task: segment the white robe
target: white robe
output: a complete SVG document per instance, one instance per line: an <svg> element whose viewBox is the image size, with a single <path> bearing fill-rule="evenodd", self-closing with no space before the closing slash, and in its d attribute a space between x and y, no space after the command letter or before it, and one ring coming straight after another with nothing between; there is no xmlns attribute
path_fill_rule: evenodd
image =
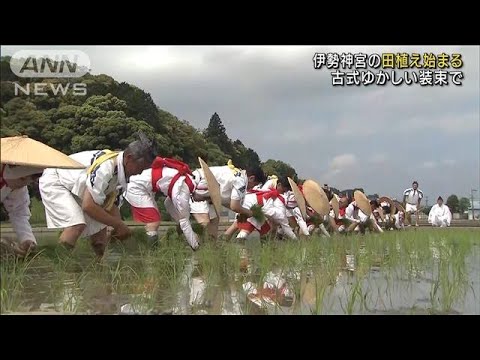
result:
<svg viewBox="0 0 480 360"><path fill-rule="evenodd" d="M262 211L268 219L281 226L283 233L288 237L292 239L298 239L289 224L286 212L286 207L280 199L276 198L270 198L268 199L264 199L264 203L262 207ZM250 209L254 205L258 205L257 194L247 194L242 205L246 209ZM253 225L257 230L261 229L264 223L257 220L252 217L246 220Z"/></svg>
<svg viewBox="0 0 480 360"><path fill-rule="evenodd" d="M220 186L220 192L223 206L230 208L230 204L231 200L237 200L242 201L246 193L248 178L245 170L237 172L226 166L211 166L210 169ZM206 201L195 201L191 200L190 203L191 213L205 214L209 214L210 219L216 218L216 213L212 204ZM193 173L196 185L196 193L204 196L208 195L208 189L206 179L202 169L196 169Z"/></svg>
<svg viewBox="0 0 480 360"><path fill-rule="evenodd" d="M1 202L4 206L7 212L8 212L9 220L17 236L17 241L20 243L26 240L33 240L36 244L36 240L29 222L31 215L29 207L30 203L30 198L27 186L21 187L23 188L13 190L6 185L1 188Z"/></svg>
<svg viewBox="0 0 480 360"><path fill-rule="evenodd" d="M452 215L447 205L443 204L440 206L436 203L431 209L429 214L428 221L432 226L436 226L445 227L450 226Z"/></svg>
<svg viewBox="0 0 480 360"><path fill-rule="evenodd" d="M50 168L46 169L39 181L39 188L46 212L47 228L65 228L80 224L87 225L82 236L90 236L99 232L107 226L87 216L82 209L81 204L85 190L89 191L95 203L102 206L110 193L120 189L120 193L127 188L127 182L123 165L123 151L116 158L110 159L100 164L98 168L90 174L86 174L88 169L74 170ZM88 167L93 163L94 159L100 154L100 150L92 150L69 155L73 159Z"/></svg>
<svg viewBox="0 0 480 360"><path fill-rule="evenodd" d="M370 217L363 213L359 208L355 207L355 202L351 202L347 207L345 211L345 218L351 221L365 224L370 218Z"/></svg>
<svg viewBox="0 0 480 360"><path fill-rule="evenodd" d="M288 191L283 195L286 200L286 211L287 217L294 217L296 222L299 226L301 233L306 236L310 236L310 232L307 225L305 220L302 215L297 202L294 195L293 191Z"/></svg>
<svg viewBox="0 0 480 360"><path fill-rule="evenodd" d="M195 249L199 246L197 234L194 232L190 222L190 205L191 193L185 181L185 176L179 177L172 189L172 199L168 195L168 189L173 178L179 171L175 169L165 167L162 171L162 176L157 182L156 186L166 197L164 204L167 211L180 226L190 246ZM132 206L139 208L154 208L158 210L152 185L152 168L143 171L141 174L130 177L127 190L123 196Z"/></svg>
<svg viewBox="0 0 480 360"><path fill-rule="evenodd" d="M402 220L404 221L400 221L400 213L398 213L394 215L395 223L395 227L398 229L403 229L405 228L404 219Z"/></svg>

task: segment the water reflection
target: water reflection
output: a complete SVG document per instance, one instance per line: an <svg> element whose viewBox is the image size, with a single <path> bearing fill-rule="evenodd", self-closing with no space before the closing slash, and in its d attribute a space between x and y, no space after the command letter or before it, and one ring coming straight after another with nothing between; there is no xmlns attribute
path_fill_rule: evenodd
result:
<svg viewBox="0 0 480 360"><path fill-rule="evenodd" d="M8 301L9 311L56 312L71 314L196 314L233 315L256 314L357 314L480 313L477 296L480 292L479 275L479 247L466 245L456 240L430 238L420 244L410 240L402 240L393 235L388 239L363 239L357 243L348 238L337 238L294 244L283 242L269 243L259 239L250 242L209 245L194 253L186 251L174 243L156 251L140 248L135 252L126 252L119 248L111 249L103 263L94 263L91 257L76 254L62 258L46 255L38 257L22 279L15 282L15 274L22 272L17 268L1 263L10 276L8 286L2 276L2 287L12 291L2 292L2 310Z"/></svg>

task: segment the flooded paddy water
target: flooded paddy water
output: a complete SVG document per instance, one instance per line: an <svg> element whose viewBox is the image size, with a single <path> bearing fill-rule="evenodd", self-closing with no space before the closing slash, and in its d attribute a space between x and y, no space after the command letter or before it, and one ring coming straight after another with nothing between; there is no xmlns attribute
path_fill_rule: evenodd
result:
<svg viewBox="0 0 480 360"><path fill-rule="evenodd" d="M56 239L52 238L33 255L24 260L3 256L1 260L1 313L122 314L233 314L296 314L300 315L323 314L480 314L480 229L417 229L413 228L406 231L360 236L316 237L298 242L263 239L254 239L243 242L204 242L199 250L193 253L184 240L171 232L162 238L159 246L154 249L149 248L141 231L132 239L124 243L111 244L103 261L97 262L86 240L81 239L72 253L56 246Z"/></svg>

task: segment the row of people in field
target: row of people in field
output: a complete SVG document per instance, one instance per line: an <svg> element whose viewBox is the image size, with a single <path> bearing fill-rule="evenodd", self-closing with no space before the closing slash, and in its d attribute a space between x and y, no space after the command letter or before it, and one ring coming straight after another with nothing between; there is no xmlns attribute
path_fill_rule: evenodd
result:
<svg viewBox="0 0 480 360"><path fill-rule="evenodd" d="M219 215L213 205L205 170L201 167L192 171L186 164L174 159L168 159L157 156L154 144L143 135L140 139L129 144L124 151L94 150L74 154L69 156L86 167L82 170L73 170L50 168L41 171L37 168L2 165L1 176L2 201L7 209L10 219L19 239L19 249L25 253L36 246L36 240L29 222L29 199L27 185L39 178L39 189L45 209L48 228L63 229L59 241L63 245L72 249L81 236L89 237L95 253L102 257L111 236L121 240L128 238L132 231L121 219L119 208L122 197L131 207L134 220L145 224L146 233L154 243L158 238L158 228L162 219L154 197L159 193L165 196L165 208L178 225L192 249L197 249L200 244L199 237L192 229L191 216L215 239L218 235ZM261 168L238 169L230 162L224 166L207 167L218 183L222 205L237 213L237 218L225 234L228 238L237 232L237 238L245 238L256 231L263 235L273 231L295 240L299 235L308 236L317 231L326 236L335 233L364 232L368 227L371 231L382 232L384 228L403 228L405 212L386 198L370 202L369 207L359 205L355 199L334 194L327 186L317 192L319 197L323 191L329 205L318 211L307 203L303 214L296 196L305 204L301 185L293 184L287 179L274 176L267 178ZM292 189L292 185L298 188L296 194Z"/></svg>

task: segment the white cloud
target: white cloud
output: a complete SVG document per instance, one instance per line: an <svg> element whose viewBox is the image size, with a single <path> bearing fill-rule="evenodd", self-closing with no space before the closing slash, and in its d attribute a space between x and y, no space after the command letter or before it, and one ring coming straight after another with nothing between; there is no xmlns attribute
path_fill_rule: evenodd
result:
<svg viewBox="0 0 480 360"><path fill-rule="evenodd" d="M446 159L442 161L443 164L447 166L452 166L456 164L456 161L452 159Z"/></svg>
<svg viewBox="0 0 480 360"><path fill-rule="evenodd" d="M201 129L206 127L211 116L215 111L219 114L230 138L239 139L257 152L262 161L272 158L286 161L296 169L300 177L308 176L323 181L328 175L330 184L338 188L364 187L368 191L400 195L406 185L416 178L425 186L426 195L455 191L459 194L479 185L479 128L480 120L479 65L480 47L476 46L183 46L69 46L56 47L81 50L89 54L93 74L106 73L120 82L125 81L150 93L156 105ZM414 52L421 53L461 53L464 61L462 86L386 86L332 87L331 69L314 70L312 58L315 52L357 53ZM435 179L435 169L454 165L456 171L445 171L441 182ZM25 47L1 46L2 55L11 54Z"/></svg>
<svg viewBox="0 0 480 360"><path fill-rule="evenodd" d="M345 173L352 172L356 169L357 162L357 158L354 154L350 153L345 154L337 155L329 162L329 166L327 171L325 175L325 181L332 183L337 183L341 178L345 179Z"/></svg>
<svg viewBox="0 0 480 360"><path fill-rule="evenodd" d="M437 165L438 164L434 161L425 161L422 165L424 168L431 169L436 167Z"/></svg>
<svg viewBox="0 0 480 360"><path fill-rule="evenodd" d="M386 162L387 160L387 155L384 153L379 153L372 155L369 160L371 162L369 163L378 164L382 164Z"/></svg>
<svg viewBox="0 0 480 360"><path fill-rule="evenodd" d="M340 171L349 167L355 164L356 160L356 156L353 154L342 154L334 157L330 163L330 168L333 170L340 170Z"/></svg>

